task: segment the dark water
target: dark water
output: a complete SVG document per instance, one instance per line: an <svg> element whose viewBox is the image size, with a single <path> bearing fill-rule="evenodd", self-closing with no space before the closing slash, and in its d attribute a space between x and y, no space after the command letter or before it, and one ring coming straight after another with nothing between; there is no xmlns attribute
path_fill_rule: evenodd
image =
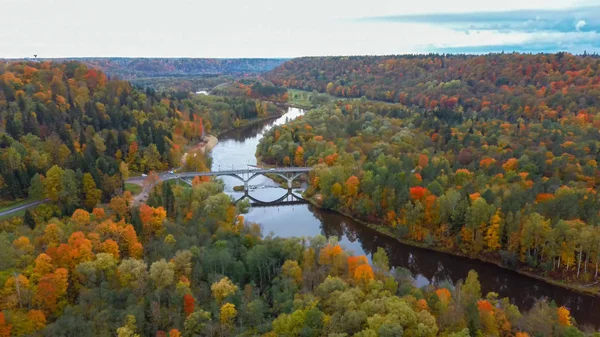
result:
<svg viewBox="0 0 600 337"><path fill-rule="evenodd" d="M445 281L455 283L460 279L464 280L471 268L478 273L484 294L491 291L498 293L502 297L509 297L511 301L522 309L529 309L537 299L544 297L552 299L560 306L564 305L570 309L572 315L580 325L590 325L600 328L600 298L580 294L558 287L485 263L404 245L365 227L348 218L333 212L318 209L311 205L253 207L245 217L249 221L262 224L264 235L271 234L282 237L313 236L320 234L330 237L337 237L342 246L358 255L366 255L370 258L378 247L383 247L388 253L391 266L409 269L418 287ZM279 119L220 136L218 145L213 150L213 170L234 168L241 169L256 164L255 153L258 142L266 131L274 125L280 125L303 114L301 109L289 108L288 113ZM254 198L264 201L275 200L288 193L269 178L261 176L251 181L250 193ZM226 192L238 199L243 193L233 191L233 187L240 184L239 180L224 176Z"/></svg>

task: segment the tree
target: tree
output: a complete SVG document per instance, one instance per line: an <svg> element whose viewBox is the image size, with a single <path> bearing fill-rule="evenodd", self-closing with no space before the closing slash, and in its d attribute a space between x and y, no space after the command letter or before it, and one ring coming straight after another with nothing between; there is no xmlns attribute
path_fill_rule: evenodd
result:
<svg viewBox="0 0 600 337"><path fill-rule="evenodd" d="M359 180L356 176L352 176L346 180L346 187L347 195L351 198L357 197L359 182L360 184Z"/></svg>
<svg viewBox="0 0 600 337"><path fill-rule="evenodd" d="M120 337L140 337L140 335L136 333L137 328L135 316L131 315L127 315L125 325L117 329L117 336Z"/></svg>
<svg viewBox="0 0 600 337"><path fill-rule="evenodd" d="M220 280L216 282L211 285L211 289L213 296L219 304L226 298L234 293L238 290L238 287L231 282L228 277L225 277Z"/></svg>
<svg viewBox="0 0 600 337"><path fill-rule="evenodd" d="M286 260L282 267L282 274L287 277L291 278L296 284L301 285L301 284L303 280L302 274L302 270L297 261L293 260Z"/></svg>
<svg viewBox="0 0 600 337"><path fill-rule="evenodd" d="M36 226L36 222L30 210L28 209L27 209L24 215L23 219L23 223L27 226L32 230L34 230Z"/></svg>
<svg viewBox="0 0 600 337"><path fill-rule="evenodd" d="M90 223L90 213L86 211L81 209L77 209L73 214L71 218L71 220L75 223L80 226L82 226L86 225Z"/></svg>
<svg viewBox="0 0 600 337"><path fill-rule="evenodd" d="M39 200L44 198L44 186L43 182L42 177L41 175L36 173L32 178L30 182L30 186L28 190L28 194L30 198L34 199Z"/></svg>
<svg viewBox="0 0 600 337"><path fill-rule="evenodd" d="M96 188L96 184L91 174L86 172L83 177L83 190L84 198L83 203L85 207L89 210L93 208L100 202L102 195L102 191Z"/></svg>
<svg viewBox="0 0 600 337"><path fill-rule="evenodd" d="M376 252L373 255L373 264L377 273L379 274L383 274L388 273L390 268L389 265L389 260L388 256L386 252L382 247L378 247Z"/></svg>
<svg viewBox="0 0 600 337"><path fill-rule="evenodd" d="M493 251L501 248L501 244L500 240L501 236L501 227L500 229L501 223L500 212L498 209L495 214L492 216L491 220L490 225L487 230L486 237L485 237L487 244L488 248Z"/></svg>
<svg viewBox="0 0 600 337"><path fill-rule="evenodd" d="M162 207L155 208L142 203L140 207L139 212L140 218L142 222L145 236L149 238L156 236L162 229L163 222L166 217L166 210Z"/></svg>
<svg viewBox="0 0 600 337"><path fill-rule="evenodd" d="M298 146L295 152L294 160L294 164L297 166L304 166L304 149L300 146Z"/></svg>
<svg viewBox="0 0 600 337"><path fill-rule="evenodd" d="M186 314L186 316L188 316L194 312L195 304L195 300L193 296L189 294L185 294L183 299L184 301L184 305L183 309Z"/></svg>
<svg viewBox="0 0 600 337"><path fill-rule="evenodd" d="M151 265L149 274L150 278L154 283L155 287L160 290L165 288L169 286L173 283L175 274L174 270L174 266L172 263L168 263L164 258L160 260L155 262Z"/></svg>
<svg viewBox="0 0 600 337"><path fill-rule="evenodd" d="M374 276L373 271L370 265L368 264L362 264L358 266L357 266L355 271L354 274L354 279L358 282L362 284L367 284L370 280L374 279Z"/></svg>
<svg viewBox="0 0 600 337"><path fill-rule="evenodd" d="M109 208L117 214L119 219L124 219L128 213L129 212L129 208L127 200L125 197L114 197L110 200L109 207Z"/></svg>
<svg viewBox="0 0 600 337"><path fill-rule="evenodd" d="M226 303L220 307L220 320L221 324L222 324L229 327L233 324L233 321L237 315L237 311L234 304L228 303Z"/></svg>
<svg viewBox="0 0 600 337"><path fill-rule="evenodd" d="M7 324L4 313L2 312L0 312L0 337L10 337L11 335L12 324Z"/></svg>
<svg viewBox="0 0 600 337"><path fill-rule="evenodd" d="M203 310L198 310L187 317L184 323L184 334L187 336L196 336L201 334L205 327L211 320L211 314Z"/></svg>
<svg viewBox="0 0 600 337"><path fill-rule="evenodd" d="M81 187L76 174L73 170L67 169L64 173L62 177L62 183L60 201L63 206L67 209L69 213L79 206L80 200L80 193Z"/></svg>
<svg viewBox="0 0 600 337"><path fill-rule="evenodd" d="M62 195L63 191L63 184L62 182L64 174L64 170L59 167L55 165L49 169L46 174L46 178L43 180L44 188L44 193L46 197L55 202L58 202Z"/></svg>
<svg viewBox="0 0 600 337"><path fill-rule="evenodd" d="M561 325L566 326L571 326L571 319L570 312L566 307L562 306L558 308L557 309L557 313L558 321Z"/></svg>
<svg viewBox="0 0 600 337"><path fill-rule="evenodd" d="M462 289L467 298L467 302L475 302L481 298L481 286L478 280L478 274L474 270L470 270L467 277Z"/></svg>

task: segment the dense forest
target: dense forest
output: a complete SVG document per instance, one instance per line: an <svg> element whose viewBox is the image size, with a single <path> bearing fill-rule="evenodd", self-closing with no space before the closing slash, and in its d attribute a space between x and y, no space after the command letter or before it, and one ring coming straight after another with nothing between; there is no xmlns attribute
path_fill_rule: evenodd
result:
<svg viewBox="0 0 600 337"><path fill-rule="evenodd" d="M504 116L508 122L515 123L519 117L538 119L544 118L559 119L565 114L589 113L593 115L600 104L600 58L592 56L576 56L566 53L533 55L523 54L494 54L477 56L461 55L424 55L331 57L309 57L290 60L267 74L266 78L278 85L310 91L326 92L339 97L361 97L418 107L429 110L452 110L459 107L466 112L490 112Z"/></svg>
<svg viewBox="0 0 600 337"><path fill-rule="evenodd" d="M597 165L600 134L594 123L598 117L583 118L580 114L565 115L559 120L545 118L541 121L523 116L515 123L510 123L488 111L469 114L458 108L451 110L419 110L399 104L355 100L336 102L308 112L303 118L270 130L260 143L257 152L262 161L270 164L299 166L315 165L307 194L323 207L333 209L381 226L386 232L403 239L448 251L496 261L508 267L525 267L558 280L582 285L597 284L600 259L599 201L596 186L600 174Z"/></svg>
<svg viewBox="0 0 600 337"><path fill-rule="evenodd" d="M233 82L233 76L229 75L213 75L210 74L206 75L173 76L169 77L141 77L130 80L132 84L143 88L150 87L158 91L172 91L195 92L202 90L210 89L226 83Z"/></svg>
<svg viewBox="0 0 600 337"><path fill-rule="evenodd" d="M269 101L270 102L283 103L287 103L289 99L287 89L274 85L273 83L260 78L248 78L246 79L241 79L227 85L218 86L212 90L212 93L220 95L239 97L246 97Z"/></svg>
<svg viewBox="0 0 600 337"><path fill-rule="evenodd" d="M251 74L256 74L268 71L282 64L287 59L254 59L250 58L230 59L186 58L122 58L115 57L111 58L87 58L51 59L56 62L77 61L86 64L87 66L99 69L112 76L117 76L124 79L130 79L149 77L169 77L212 74L236 75Z"/></svg>
<svg viewBox="0 0 600 337"><path fill-rule="evenodd" d="M444 250L496 261L508 267L532 270L561 282L576 283L587 289L598 289L598 267L600 262L599 201L596 187L600 177L597 162L600 158L598 106L600 102L600 58L559 53L550 55L496 54L481 56L426 55L422 56L301 58L289 61L266 76L275 83L297 88L320 91L336 96L363 97L359 100L338 102L310 112L301 120L273 129L260 145L257 153L265 162L283 165L318 165L309 192L322 207L334 209L381 226L383 230L403 239Z"/></svg>
<svg viewBox="0 0 600 337"><path fill-rule="evenodd" d="M577 328L567 309L546 301L538 302L530 312L522 313L506 299L501 299L494 293L482 294L477 274L473 272L462 282L418 289L401 269L390 270L386 253L381 248L374 254L371 265L365 256L351 256L335 241L324 237L283 239L262 236L259 225L245 223L242 213L245 205L233 206L220 183L197 180L192 187L163 183L156 186L148 205L130 209L128 195L115 197L108 206L98 206L90 213L80 208L69 217L53 218L46 222L39 222L34 230L21 227L13 232L0 234L0 280L2 297L0 303L0 336L36 335L41 336L294 336L453 336L585 336Z"/></svg>
<svg viewBox="0 0 600 337"><path fill-rule="evenodd" d="M124 81L110 80L103 72L72 61L65 63L18 62L0 66L0 199L7 200L26 198L50 198L71 212L84 203L89 210L99 201L106 201L122 192L123 182L131 172L150 172L179 166L185 145L199 141L207 131L217 133L239 126L245 120L279 113L279 109L272 104L245 97L226 97L193 95L188 92L158 92L150 88L141 90Z"/></svg>

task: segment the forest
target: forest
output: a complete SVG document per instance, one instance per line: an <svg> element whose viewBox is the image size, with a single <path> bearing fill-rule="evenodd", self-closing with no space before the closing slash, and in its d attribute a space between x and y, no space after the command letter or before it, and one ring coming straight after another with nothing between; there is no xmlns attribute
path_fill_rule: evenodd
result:
<svg viewBox="0 0 600 337"><path fill-rule="evenodd" d="M90 67L99 69L112 76L117 76L123 79L132 80L137 78L154 77L170 77L200 75L238 75L263 73L272 69L286 61L286 59L258 59L244 58L236 59L182 58L123 58L113 57L111 58L84 58L62 59L51 59L58 62L69 61L76 61L85 64Z"/></svg>
<svg viewBox="0 0 600 337"><path fill-rule="evenodd" d="M202 90L211 89L219 85L232 82L234 77L230 75L214 75L209 74L205 75L187 75L177 76L155 77L140 77L130 80L133 85L144 88L150 87L158 91L196 92Z"/></svg>
<svg viewBox="0 0 600 337"><path fill-rule="evenodd" d="M532 54L512 54L466 55L436 55L364 56L338 57L309 57L290 60L265 75L266 79L285 87L331 94L340 97L366 98L376 100L399 103L408 106L431 110L452 110L459 107L466 112L488 112L504 117L509 123L516 123L519 117L536 119L545 118L561 118L563 114L594 113L600 102L600 58L596 56L577 56L567 53L530 55Z"/></svg>
<svg viewBox="0 0 600 337"><path fill-rule="evenodd" d="M219 133L233 128L250 119L279 114L280 110L273 104L246 97L228 97L193 95L186 91L157 91L151 88L142 89L132 86L129 82L108 79L103 72L78 62L71 61L64 63L36 62L18 62L0 66L0 200L7 201L27 198L36 199L48 198L55 202L68 214L81 205L90 210L98 201L106 202L122 192L123 182L130 174L146 173L179 166L186 144L199 141L206 133Z"/></svg>
<svg viewBox="0 0 600 337"><path fill-rule="evenodd" d="M257 156L265 163L281 165L310 165L316 167L307 192L319 206L336 210L373 224L383 231L408 242L495 262L507 267L536 273L554 281L598 293L598 272L600 260L599 201L596 187L600 177L597 165L600 141L598 108L600 75L600 59L566 54L544 55L459 56L308 58L289 61L268 75L275 83L324 91L332 95L365 95L361 99L338 101L310 111L304 118L271 130L258 147ZM391 93L387 98L379 96L383 91ZM381 99L398 103L375 101L368 98Z"/></svg>

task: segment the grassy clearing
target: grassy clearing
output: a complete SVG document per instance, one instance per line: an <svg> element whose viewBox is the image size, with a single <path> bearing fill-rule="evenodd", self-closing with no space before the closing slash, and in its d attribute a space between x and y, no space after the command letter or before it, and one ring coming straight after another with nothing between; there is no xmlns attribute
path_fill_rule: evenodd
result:
<svg viewBox="0 0 600 337"><path fill-rule="evenodd" d="M0 212L2 212L7 211L12 209L29 203L34 201L36 200L30 199L23 199L25 200L17 201L13 201L0 204Z"/></svg>
<svg viewBox="0 0 600 337"><path fill-rule="evenodd" d="M142 191L142 187L136 184L126 183L125 184L125 189L126 191L130 191L133 195L137 195L138 194Z"/></svg>
<svg viewBox="0 0 600 337"><path fill-rule="evenodd" d="M309 109L314 107L313 103L311 102L311 98L313 94L312 92L304 91L293 89L288 89L289 104L296 106L300 108L304 108Z"/></svg>
<svg viewBox="0 0 600 337"><path fill-rule="evenodd" d="M8 220L13 218L16 217L22 217L24 216L27 209L24 209L17 212L2 216L0 216L0 221ZM31 207L30 210L36 207Z"/></svg>

